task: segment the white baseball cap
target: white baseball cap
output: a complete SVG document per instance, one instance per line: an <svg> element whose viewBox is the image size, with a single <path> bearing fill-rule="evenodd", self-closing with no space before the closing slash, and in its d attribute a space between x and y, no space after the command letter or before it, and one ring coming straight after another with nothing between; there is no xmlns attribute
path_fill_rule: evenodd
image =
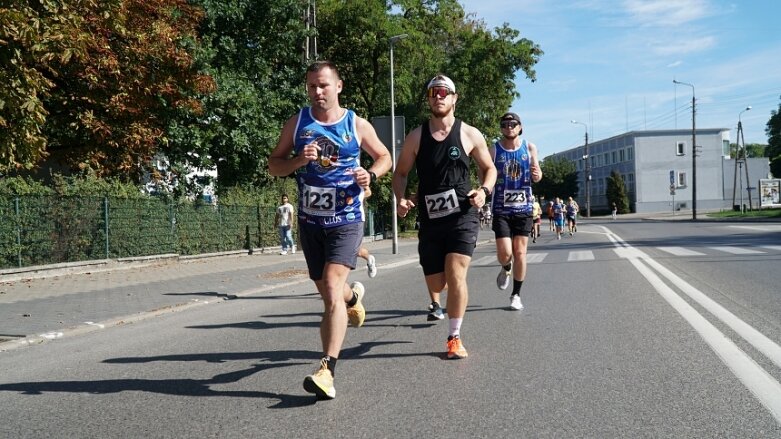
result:
<svg viewBox="0 0 781 439"><path fill-rule="evenodd" d="M453 94L456 92L455 84L451 79L446 76L442 75L437 75L429 81L427 88L428 89L435 87L444 87L450 90Z"/></svg>

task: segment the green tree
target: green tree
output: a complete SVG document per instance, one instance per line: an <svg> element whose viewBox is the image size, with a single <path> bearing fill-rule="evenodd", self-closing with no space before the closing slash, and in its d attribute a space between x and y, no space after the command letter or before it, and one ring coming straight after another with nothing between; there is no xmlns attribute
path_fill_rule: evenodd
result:
<svg viewBox="0 0 781 439"><path fill-rule="evenodd" d="M85 50L62 62L55 63L49 78L55 86L44 102L49 113L44 129L53 158L82 171L93 170L97 176L114 176L132 181L138 179L145 164L166 140L165 131L169 121L180 111L198 113L202 110L198 97L213 90L214 84L210 77L201 73L192 56L197 43L197 27L203 12L184 0L122 0L113 2L99 2L99 7L77 10L84 18L81 30L91 37L84 42Z"/></svg>
<svg viewBox="0 0 781 439"><path fill-rule="evenodd" d="M770 170L775 177L781 177L781 104L780 102L778 109L771 111L771 117L767 123L766 128L766 133L768 137L768 145L765 151L765 156L770 158Z"/></svg>
<svg viewBox="0 0 781 439"><path fill-rule="evenodd" d="M765 149L767 145L754 143L745 145L746 158L765 157ZM735 159L737 152L737 143L730 143L730 158Z"/></svg>
<svg viewBox="0 0 781 439"><path fill-rule="evenodd" d="M629 205L629 200L625 183L620 173L616 170L612 170L610 175L607 179L607 184L606 193L609 205L616 204L618 213L623 214L630 212Z"/></svg>
<svg viewBox="0 0 781 439"><path fill-rule="evenodd" d="M569 196L577 197L579 184L575 163L565 158L556 156L552 156L543 160L540 165L543 175L543 179L539 182L533 184L533 191L538 198L542 197L549 201L557 197L565 198Z"/></svg>
<svg viewBox="0 0 781 439"><path fill-rule="evenodd" d="M167 127L170 141L164 151L174 163L203 167L217 166L219 178L218 191L235 186L264 185L272 179L267 173L267 157L275 146L284 121L307 101L303 84L305 63L302 57L302 45L307 35L302 18L305 2L300 0L267 0L250 2L241 0L193 0L205 10L206 17L198 31L203 44L197 59L208 65L208 71L215 79L217 91L202 98L203 114L183 113Z"/></svg>
<svg viewBox="0 0 781 439"><path fill-rule="evenodd" d="M90 37L86 31L85 22L82 11L92 9L100 13L108 5L117 2L73 1L67 6L59 2L33 2L22 0L13 0L0 3L0 86L0 174L16 169L32 169L41 158L46 156L47 139L43 132L43 126L49 113L43 102L55 85L51 78L57 74L56 65L66 63L75 55L85 54L85 47Z"/></svg>
<svg viewBox="0 0 781 439"><path fill-rule="evenodd" d="M320 20L318 42L323 57L336 61L348 81L342 97L359 111L365 110L369 116L386 115L389 109L389 38L403 33L408 36L394 44L396 99L406 116L415 121L425 119L428 114L424 99L425 83L437 73L444 73L453 77L461 96L459 111L465 111L463 118L482 129L495 126L496 119L518 95L513 81L518 70L523 70L530 81L535 79L534 66L542 52L532 41L519 38L519 32L504 25L490 32L483 22L465 14L459 3L454 0L423 1L419 0L391 1L346 2L339 0L324 0L317 3Z"/></svg>

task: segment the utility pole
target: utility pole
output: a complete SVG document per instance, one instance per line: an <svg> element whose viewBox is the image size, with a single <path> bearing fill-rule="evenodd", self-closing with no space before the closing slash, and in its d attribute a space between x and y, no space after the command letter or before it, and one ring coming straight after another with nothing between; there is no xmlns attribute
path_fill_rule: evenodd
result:
<svg viewBox="0 0 781 439"><path fill-rule="evenodd" d="M690 86L692 89L692 163L692 219L697 221L697 189L696 166L697 149L696 142L696 108L695 89L694 85L687 83L674 80L672 83Z"/></svg>
<svg viewBox="0 0 781 439"><path fill-rule="evenodd" d="M304 20L306 29L308 33L311 30L316 28L316 0L309 0L304 15ZM304 44L304 60L307 62L318 59L316 35L309 35Z"/></svg>
<svg viewBox="0 0 781 439"><path fill-rule="evenodd" d="M587 217L590 218L591 216L590 191L590 180L591 182L590 165L589 149L588 138L588 128L587 124L573 120L572 119L570 123L583 125L585 128L585 134L584 153L583 158L584 162L584 178L586 193L586 205Z"/></svg>
<svg viewBox="0 0 781 439"><path fill-rule="evenodd" d="M391 139L392 171L395 172L397 159L396 156L396 133L395 110L394 77L394 45L402 39L407 37L407 33L389 37L390 76L390 109ZM399 254L398 243L398 228L397 205L398 201L394 192L392 190L392 227L393 229L392 254Z"/></svg>
<svg viewBox="0 0 781 439"><path fill-rule="evenodd" d="M737 179L740 178L740 203L739 208L740 212L743 212L743 177L742 173L744 165L745 166L746 182L750 185L748 168L746 158L745 141L743 135L743 131L741 117L743 112L751 110L752 106L748 106L739 113L739 120L737 128L736 143L735 168L733 183L733 206L735 206L737 185ZM752 203L751 196L751 191L749 191L749 210L751 210ZM740 165L740 172L738 172L738 168Z"/></svg>

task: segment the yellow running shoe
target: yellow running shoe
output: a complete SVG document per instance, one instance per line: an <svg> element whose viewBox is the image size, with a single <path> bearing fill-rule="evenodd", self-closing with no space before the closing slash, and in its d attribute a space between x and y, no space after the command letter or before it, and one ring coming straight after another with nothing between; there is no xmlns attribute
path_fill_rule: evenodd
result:
<svg viewBox="0 0 781 439"><path fill-rule="evenodd" d="M460 359L468 357L468 354L461 341L458 336L454 337L450 336L452 337L448 337L447 346L448 349L447 356L448 359Z"/></svg>
<svg viewBox="0 0 781 439"><path fill-rule="evenodd" d="M312 374L305 377L303 385L305 390L310 393L314 393L319 399L331 399L335 398L335 388L333 384L334 379L332 373L327 369L327 360L321 359L320 368Z"/></svg>
<svg viewBox="0 0 781 439"><path fill-rule="evenodd" d="M357 301L355 305L347 308L348 321L350 326L359 327L363 325L365 318L365 309L361 302L365 294L365 289L362 283L356 281L351 284L351 288L357 297Z"/></svg>

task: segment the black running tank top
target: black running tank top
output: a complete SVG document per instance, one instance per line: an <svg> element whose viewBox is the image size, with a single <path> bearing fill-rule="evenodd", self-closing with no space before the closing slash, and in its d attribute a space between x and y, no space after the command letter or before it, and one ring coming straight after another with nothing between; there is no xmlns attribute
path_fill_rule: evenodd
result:
<svg viewBox="0 0 781 439"><path fill-rule="evenodd" d="M461 119L456 119L447 137L440 142L434 139L431 134L428 121L421 126L421 138L418 153L416 159L416 169L419 181L418 188L418 206L421 222L435 222L449 220L468 212L472 208L466 195L471 191L470 172L471 159L466 153L461 142Z"/></svg>

